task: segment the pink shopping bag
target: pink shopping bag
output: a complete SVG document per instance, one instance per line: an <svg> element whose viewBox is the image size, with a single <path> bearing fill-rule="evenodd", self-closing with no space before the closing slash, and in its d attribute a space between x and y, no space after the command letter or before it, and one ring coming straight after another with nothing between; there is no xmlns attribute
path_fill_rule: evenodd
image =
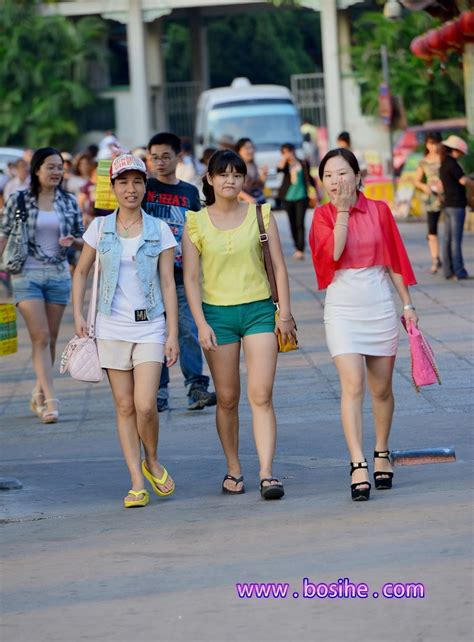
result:
<svg viewBox="0 0 474 642"><path fill-rule="evenodd" d="M411 358L412 380L417 392L421 386L431 385L437 382L441 384L440 378L433 351L430 345L418 327L411 321L407 326L405 318L401 316L401 321L408 334Z"/></svg>

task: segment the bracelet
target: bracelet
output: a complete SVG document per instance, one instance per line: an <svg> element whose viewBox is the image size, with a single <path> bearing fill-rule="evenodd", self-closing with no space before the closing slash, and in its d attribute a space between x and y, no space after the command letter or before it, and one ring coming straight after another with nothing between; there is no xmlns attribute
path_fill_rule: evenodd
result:
<svg viewBox="0 0 474 642"><path fill-rule="evenodd" d="M415 306L414 305L410 303L403 306L403 310L416 310Z"/></svg>
<svg viewBox="0 0 474 642"><path fill-rule="evenodd" d="M348 227L348 224L347 223L337 222L336 221L335 225L341 225L347 227Z"/></svg>
<svg viewBox="0 0 474 642"><path fill-rule="evenodd" d="M337 210L337 213L349 213L349 210Z"/></svg>
<svg viewBox="0 0 474 642"><path fill-rule="evenodd" d="M294 322L294 319L292 315L291 314L290 318L286 319L279 317L279 320L283 322L288 322L293 320Z"/></svg>

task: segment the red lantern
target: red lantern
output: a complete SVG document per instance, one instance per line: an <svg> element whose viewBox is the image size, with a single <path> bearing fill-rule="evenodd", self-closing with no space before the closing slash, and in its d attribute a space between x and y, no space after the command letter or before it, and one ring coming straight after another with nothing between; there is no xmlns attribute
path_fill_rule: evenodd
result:
<svg viewBox="0 0 474 642"><path fill-rule="evenodd" d="M432 53L428 50L426 42L426 37L424 34L413 39L410 45L410 49L413 54L418 57L430 63L432 59Z"/></svg>
<svg viewBox="0 0 474 642"><path fill-rule="evenodd" d="M463 35L461 31L460 25L458 20L445 23L440 29L440 33L441 37L447 45L446 49L453 49L457 51L461 51L463 47Z"/></svg>
<svg viewBox="0 0 474 642"><path fill-rule="evenodd" d="M458 20L460 27L462 33L465 39L465 41L472 42L474 41L474 11L464 11Z"/></svg>
<svg viewBox="0 0 474 642"><path fill-rule="evenodd" d="M447 43L443 39L441 35L440 30L436 29L432 29L425 34L425 40L427 48L431 53L438 57L442 58L446 57L444 52L447 48Z"/></svg>

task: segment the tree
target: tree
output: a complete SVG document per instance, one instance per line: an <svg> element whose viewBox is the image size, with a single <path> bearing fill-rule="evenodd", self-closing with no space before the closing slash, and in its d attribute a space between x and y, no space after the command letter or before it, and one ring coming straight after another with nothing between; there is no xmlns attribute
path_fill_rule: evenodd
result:
<svg viewBox="0 0 474 642"><path fill-rule="evenodd" d="M289 85L291 74L313 72L321 67L321 54L319 13L306 10L289 10L279 9L275 11L257 11L250 14L246 13L210 20L208 24L208 39L210 66L211 86L228 86L236 76L247 76L252 83L271 83ZM165 54L167 79L171 82L190 80L191 74L191 52L188 26L181 22L168 21L165 28L166 44Z"/></svg>
<svg viewBox="0 0 474 642"><path fill-rule="evenodd" d="M209 24L209 46L211 65L211 81L213 86L224 86L229 84L235 76L247 76L252 83L272 83L289 85L291 74L315 71L315 63L305 51L303 37L296 23L297 11L288 11L280 10L275 12L266 12L229 17ZM316 14L310 13L314 18L313 22L317 27ZM315 35L319 39L318 30Z"/></svg>
<svg viewBox="0 0 474 642"><path fill-rule="evenodd" d="M463 84L462 71L455 56L451 56L443 68L438 61L434 61L431 73L426 63L412 54L410 48L411 40L439 23L424 12L411 12L404 14L403 19L393 22L387 21L380 12L366 12L356 21L353 35L352 62L356 77L361 89L361 105L364 112L373 115L378 115L378 96L379 86L382 81L380 46L384 43L387 47L390 66L390 85L392 94L402 96L409 124L416 124L427 120L464 115Z"/></svg>
<svg viewBox="0 0 474 642"><path fill-rule="evenodd" d="M7 145L12 144L34 147L51 144L61 147L71 144L77 137L79 133L75 120L78 110L94 101L94 95L87 87L87 71L89 63L100 54L98 44L104 33L103 23L95 17L86 17L74 22L60 16L45 17L38 14L38 0L4 0L0 5L0 109L0 144Z"/></svg>

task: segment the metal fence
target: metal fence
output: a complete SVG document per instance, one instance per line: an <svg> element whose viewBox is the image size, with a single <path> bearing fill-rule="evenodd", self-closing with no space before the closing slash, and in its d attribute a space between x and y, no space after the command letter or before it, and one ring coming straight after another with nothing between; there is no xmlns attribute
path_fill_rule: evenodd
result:
<svg viewBox="0 0 474 642"><path fill-rule="evenodd" d="M196 108L198 98L202 90L202 84L199 82L180 82L178 83L168 83L164 85L164 107L168 129L179 136L188 137L194 136Z"/></svg>
<svg viewBox="0 0 474 642"><path fill-rule="evenodd" d="M326 110L325 101L324 78L323 73L312 73L310 74L295 74L291 76L291 90L299 108L302 120L306 120L319 127L326 127Z"/></svg>
<svg viewBox="0 0 474 642"><path fill-rule="evenodd" d="M166 117L166 125L169 130L180 136L193 138L194 134L196 109L197 101L203 89L201 82L188 82L166 83L163 88L163 107ZM299 108L302 119L308 121L317 126L326 127L326 113L323 73L313 73L311 74L296 74L291 76L291 89Z"/></svg>

